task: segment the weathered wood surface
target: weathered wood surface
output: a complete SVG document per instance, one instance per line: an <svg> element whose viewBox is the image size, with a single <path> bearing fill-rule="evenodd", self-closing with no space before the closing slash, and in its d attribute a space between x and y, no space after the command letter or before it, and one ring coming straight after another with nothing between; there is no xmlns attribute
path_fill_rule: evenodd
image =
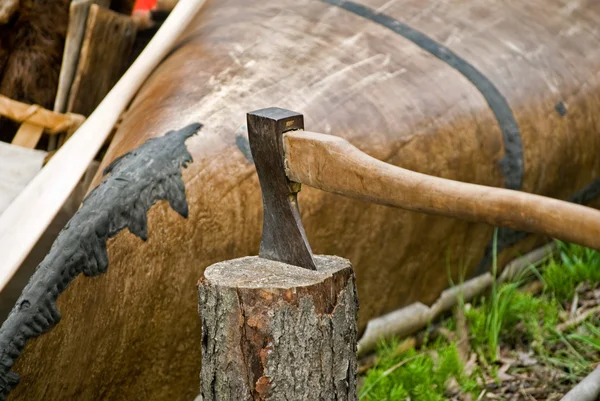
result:
<svg viewBox="0 0 600 401"><path fill-rule="evenodd" d="M21 192L0 217L0 253L3 258L0 268L0 288L3 288L26 258L40 237L46 230L56 215L63 206L110 133L122 112L147 76L167 53L169 49L196 13L204 4L205 0L183 0L167 20L155 38L119 81L94 112L83 124L73 136L50 160L45 167ZM39 399L39 396L32 396L27 399ZM40 392L45 390L37 388Z"/></svg>
<svg viewBox="0 0 600 401"><path fill-rule="evenodd" d="M104 0L72 0L69 11L69 21L61 66L57 91L54 106L54 111L62 113L66 111L69 98L69 94L74 80L79 62L82 44L86 28L90 8L93 3L106 8L110 5L110 1Z"/></svg>
<svg viewBox="0 0 600 401"><path fill-rule="evenodd" d="M502 7L489 0L448 0L429 7L417 0L371 0L361 3L398 21L397 28L410 25L481 73L470 80L454 66L432 54L414 41L371 19L323 1L210 1L181 41L141 89L119 127L103 165L154 136L196 120L206 124L201 134L187 142L195 162L183 173L190 210L189 220L182 224L166 205L157 204L148 215L150 239L145 243L124 231L109 242L110 271L92 282L79 280L58 300L65 317L58 327L28 347L17 370L22 373L21 399L43 387L49 399L66 400L75 393L82 400L130 400L193 399L198 388L200 329L193 288L203 268L220 261L256 254L260 241L262 210L258 180L248 152L245 124L246 112L275 105L303 113L309 130L342 136L370 156L410 170L471 183L516 187L523 177L521 190L562 199L573 198L600 176L600 118L600 3L561 0L513 2ZM460 272L473 273L484 259L494 229L490 226L373 205L304 187L298 198L307 235L315 253L348 257L355 269L360 306L358 327L364 327L369 319L418 301L429 305L448 285L448 267L456 280ZM540 237L530 237L500 253L500 263L541 243ZM497 117L488 104L504 98L511 112L500 106ZM504 138L522 141L522 157ZM94 371L76 381L68 379L73 371ZM507 151L516 170L499 165ZM48 349L60 350L59 358L44 355ZM508 123L512 114L519 130Z"/></svg>
<svg viewBox="0 0 600 401"><path fill-rule="evenodd" d="M4 321L36 268L48 253L52 244L66 224L79 208L92 179L96 172L100 163L93 161L81 180L72 192L69 197L33 248L14 276L8 281L0 293L0 321ZM42 162L47 152L22 149L22 151L35 152L39 153L32 161L25 163L21 155L8 160L12 169L19 170L18 174L29 170L30 177L17 187L8 189L12 191L12 199L17 196L23 188L39 171L42 167ZM0 183L0 195L9 194L5 190L6 180ZM0 205L0 214L5 208ZM9 201L3 206L8 206ZM4 160L1 155L0 160ZM4 202L3 198L0 203Z"/></svg>
<svg viewBox="0 0 600 401"><path fill-rule="evenodd" d="M44 127L42 126L27 122L25 122L18 129L16 134L11 143L11 144L32 149L34 149L39 141L44 131Z"/></svg>
<svg viewBox="0 0 600 401"><path fill-rule="evenodd" d="M249 401L266 400L356 400L356 379L357 303L354 276L351 265L347 260L338 257L315 256L316 271L256 257L249 257L218 263L207 268L199 285L199 311L202 321L202 349L201 394L204 401L229 400Z"/></svg>
<svg viewBox="0 0 600 401"><path fill-rule="evenodd" d="M0 115L18 123L22 123L26 122L44 127L48 132L53 134L61 132L74 130L80 126L84 120L83 116L75 114L63 114L50 111L38 105L33 105L20 102L11 99L0 94Z"/></svg>
<svg viewBox="0 0 600 401"><path fill-rule="evenodd" d="M53 110L57 112L62 112L66 111L69 93L74 79L77 68L89 10L93 0L73 0L70 5L69 14L69 21L60 72L58 85Z"/></svg>
<svg viewBox="0 0 600 401"><path fill-rule="evenodd" d="M518 191L472 184L432 176L408 170L383 162L364 153L341 137L304 131L295 131L283 135L283 151L279 152L288 178L292 181L337 194L373 203L400 208L406 210L456 218L470 222L479 222L534 233L543 234L553 238L600 250L600 211L592 208L550 198ZM270 153L277 155L277 150Z"/></svg>
<svg viewBox="0 0 600 401"><path fill-rule="evenodd" d="M88 116L102 100L122 75L128 63L129 55L133 48L136 32L135 23L131 18L101 7L93 3L89 10L88 21L86 27L86 32L81 47L79 62L70 92L67 110Z"/></svg>

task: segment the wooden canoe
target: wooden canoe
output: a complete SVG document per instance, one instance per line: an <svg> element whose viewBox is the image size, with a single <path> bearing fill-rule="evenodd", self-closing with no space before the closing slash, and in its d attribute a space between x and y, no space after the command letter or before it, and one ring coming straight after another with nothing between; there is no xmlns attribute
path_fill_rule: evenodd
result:
<svg viewBox="0 0 600 401"><path fill-rule="evenodd" d="M102 166L147 140L199 120L205 128L186 143L195 160L183 174L190 211L186 221L162 202L154 206L148 214L149 238L145 243L125 230L109 242L109 272L94 279L78 278L58 301L64 319L57 327L30 344L15 368L23 377L11 400L136 400L193 399L198 392L200 332L195 285L205 267L218 261L256 254L259 247L262 211L258 181L249 154L245 123L246 112L274 105L304 113L306 129L342 136L372 157L415 171L466 182L520 190L593 205L599 190L600 160L595 156L600 146L600 3L559 0L511 2L500 7L488 0L451 0L427 4L413 0L363 0L358 3L338 0L211 1L141 89L121 123ZM491 257L492 227L368 204L305 188L299 198L307 234L315 253L339 255L350 259L355 267L360 303L360 324L363 328L369 319L416 301L432 303L448 284L448 271L455 279L462 273L468 276L487 270ZM546 239L506 230L500 231L501 262L528 250Z"/></svg>

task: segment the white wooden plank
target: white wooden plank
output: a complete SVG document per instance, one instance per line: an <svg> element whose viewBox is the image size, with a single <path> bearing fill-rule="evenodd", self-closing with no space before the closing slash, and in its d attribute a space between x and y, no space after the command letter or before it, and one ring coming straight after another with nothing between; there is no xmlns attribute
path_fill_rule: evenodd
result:
<svg viewBox="0 0 600 401"><path fill-rule="evenodd" d="M133 64L97 108L70 139L57 152L48 163L0 216L0 254L2 258L0 265L0 290L4 287L17 270L60 209L105 141L122 112L129 103L142 83L164 57L207 0L181 0L154 37Z"/></svg>
<svg viewBox="0 0 600 401"><path fill-rule="evenodd" d="M9 144L0 141L0 215L18 195L34 177L38 174L42 167L46 152Z"/></svg>

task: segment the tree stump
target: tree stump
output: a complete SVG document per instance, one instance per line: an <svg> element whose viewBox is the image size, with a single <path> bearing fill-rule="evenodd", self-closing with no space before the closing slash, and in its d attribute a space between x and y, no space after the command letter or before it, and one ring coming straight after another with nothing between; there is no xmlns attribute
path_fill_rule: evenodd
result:
<svg viewBox="0 0 600 401"><path fill-rule="evenodd" d="M219 263L208 267L199 283L199 311L202 322L202 349L201 392L204 401L223 400L356 400L356 385L357 301L353 271L349 261L335 256L315 256L317 271L310 270L257 257L247 257Z"/></svg>

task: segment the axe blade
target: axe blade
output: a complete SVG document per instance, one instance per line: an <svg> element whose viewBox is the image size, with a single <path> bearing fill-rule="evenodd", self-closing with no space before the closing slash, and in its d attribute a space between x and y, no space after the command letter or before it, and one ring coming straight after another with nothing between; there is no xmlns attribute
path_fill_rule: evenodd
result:
<svg viewBox="0 0 600 401"><path fill-rule="evenodd" d="M289 264L309 269L316 270L311 248L309 244L302 224L298 206L297 195L300 189L300 184L292 182L287 178L284 167L283 134L288 131L304 129L303 115L295 112L279 108L267 108L247 113L247 124L250 147L261 186L264 212L263 227L259 256L264 258Z"/></svg>

